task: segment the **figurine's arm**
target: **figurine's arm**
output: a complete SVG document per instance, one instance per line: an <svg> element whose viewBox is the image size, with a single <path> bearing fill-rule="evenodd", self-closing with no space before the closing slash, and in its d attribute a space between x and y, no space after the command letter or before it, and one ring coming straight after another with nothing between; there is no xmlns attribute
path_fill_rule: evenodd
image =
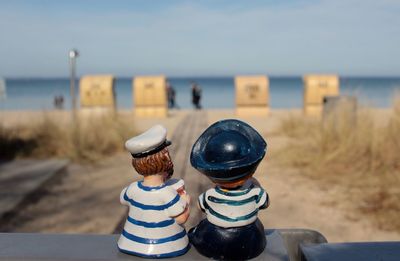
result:
<svg viewBox="0 0 400 261"><path fill-rule="evenodd" d="M181 195L177 194L177 192L171 189L167 198L171 198L173 199L166 204L170 204L170 205L167 209L168 216L169 216L175 219L178 224L182 224L185 223L189 216L189 211L190 197L186 194Z"/></svg>
<svg viewBox="0 0 400 261"><path fill-rule="evenodd" d="M120 196L120 203L123 205L129 205L129 202L124 199L124 196L127 191L129 187L126 187L121 191Z"/></svg>
<svg viewBox="0 0 400 261"><path fill-rule="evenodd" d="M202 193L201 195L199 195L198 199L198 203L197 201L199 209L203 212L205 212L206 208L205 204L208 204L205 201L205 197L206 193L205 195L206 192Z"/></svg>
<svg viewBox="0 0 400 261"><path fill-rule="evenodd" d="M187 203L186 207L183 213L175 217L174 218L178 224L184 224L187 220L189 218L190 212L190 196L186 194L180 196L183 197L186 199Z"/></svg>
<svg viewBox="0 0 400 261"><path fill-rule="evenodd" d="M269 207L270 203L269 197L268 193L263 190L265 189L260 188L260 192L258 198L258 205L259 209L265 209Z"/></svg>

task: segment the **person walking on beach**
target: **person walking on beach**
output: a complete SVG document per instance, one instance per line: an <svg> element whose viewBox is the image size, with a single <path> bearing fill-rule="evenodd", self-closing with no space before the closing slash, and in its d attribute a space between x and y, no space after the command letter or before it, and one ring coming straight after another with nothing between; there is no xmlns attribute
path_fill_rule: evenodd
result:
<svg viewBox="0 0 400 261"><path fill-rule="evenodd" d="M54 99L53 104L54 102L54 107L57 109L63 109L64 103L64 98L61 94L60 96L55 96Z"/></svg>
<svg viewBox="0 0 400 261"><path fill-rule="evenodd" d="M193 82L192 85L191 89L192 91L192 100L193 106L197 109L201 109L201 103L200 105L201 97L201 89L198 85L197 83Z"/></svg>
<svg viewBox="0 0 400 261"><path fill-rule="evenodd" d="M173 86L168 82L167 83L167 92L168 106L169 108L173 108L177 107L175 101L176 96L176 92Z"/></svg>

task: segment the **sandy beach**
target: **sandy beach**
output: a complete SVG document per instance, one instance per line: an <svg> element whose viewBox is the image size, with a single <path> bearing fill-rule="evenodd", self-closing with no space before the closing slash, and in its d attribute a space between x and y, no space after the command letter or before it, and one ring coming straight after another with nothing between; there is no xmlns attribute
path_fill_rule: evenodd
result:
<svg viewBox="0 0 400 261"><path fill-rule="evenodd" d="M346 199L346 193L345 188L320 182L303 174L295 168L282 166L276 159L276 152L286 145L288 141L288 137L278 132L281 120L290 115L301 116L301 110L272 110L269 116L265 118L257 117L248 117L242 119L251 125L263 135L268 144L268 153L256 172L255 176L269 193L271 200L271 207L259 213L259 217L267 228L306 228L320 231L330 242L351 241L369 241L400 240L400 233L393 231L384 230L372 223L368 217L352 212L353 203ZM116 225L127 210L119 204L118 198L121 189L134 180L139 178L130 165L130 155L122 152L94 164L80 164L72 163L69 168L69 173L57 184L49 188L45 196L37 202L30 205L4 228L5 231L26 232L74 233L112 233ZM181 128L180 123L192 110L172 110L168 118L151 119L135 118L131 111L120 111L119 115L127 122L132 122L136 131L141 132L155 124L162 124L167 127L171 138L177 128ZM0 118L3 126L10 127L20 124L28 124L39 120L44 115L56 119L59 124L67 124L70 120L71 114L66 111L35 112L31 111L1 111ZM208 125L225 118L236 118L234 110L206 110ZM387 120L390 110L386 109L373 110L375 118L379 119L379 124L384 124ZM182 162L173 162L176 166Z"/></svg>

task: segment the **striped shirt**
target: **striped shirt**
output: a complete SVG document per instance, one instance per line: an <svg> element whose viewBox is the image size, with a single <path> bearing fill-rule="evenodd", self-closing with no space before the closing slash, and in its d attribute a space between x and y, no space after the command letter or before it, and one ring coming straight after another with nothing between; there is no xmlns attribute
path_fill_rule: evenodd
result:
<svg viewBox="0 0 400 261"><path fill-rule="evenodd" d="M129 213L122 234L119 239L118 243L118 247L121 251L126 253L149 258L171 257L178 256L185 253L188 249L188 239L185 229L177 223L173 217L177 216L184 212L187 202L179 196L175 190L165 184L157 187L150 187L142 185L142 181L138 181L123 189L121 193L120 200L123 205L129 206Z"/></svg>
<svg viewBox="0 0 400 261"><path fill-rule="evenodd" d="M257 219L258 210L264 208L268 205L268 194L260 187L256 186L250 182L246 182L240 189L234 190L224 190L217 186L214 188L208 190L199 196L199 204L202 210L207 214L207 218L210 223L222 227L238 227L250 224Z"/></svg>

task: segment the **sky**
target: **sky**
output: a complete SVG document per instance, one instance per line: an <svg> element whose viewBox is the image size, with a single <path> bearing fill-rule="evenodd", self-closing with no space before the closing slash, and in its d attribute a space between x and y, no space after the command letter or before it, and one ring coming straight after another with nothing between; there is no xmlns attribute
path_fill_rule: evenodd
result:
<svg viewBox="0 0 400 261"><path fill-rule="evenodd" d="M396 0L311 0L231 1L227 0L191 1L79 0L60 1L48 0L24 1L12 0L8 1L0 0L0 77L68 77L68 51L74 47L81 53L77 61L78 75L107 73L127 77L144 74L164 74L170 76L230 76L238 74L265 74L273 76L286 76L310 73L335 73L345 76L400 76L400 1Z"/></svg>

